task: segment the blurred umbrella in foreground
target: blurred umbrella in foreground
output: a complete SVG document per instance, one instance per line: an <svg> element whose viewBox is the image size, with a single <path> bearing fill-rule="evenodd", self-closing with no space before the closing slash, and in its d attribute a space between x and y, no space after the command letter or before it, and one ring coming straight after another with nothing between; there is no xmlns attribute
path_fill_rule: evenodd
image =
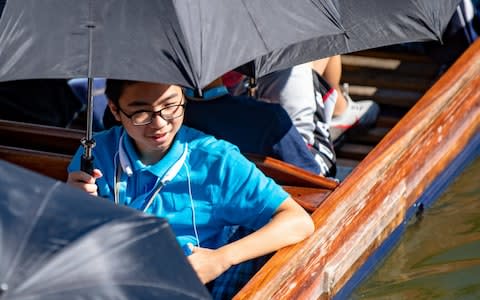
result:
<svg viewBox="0 0 480 300"><path fill-rule="evenodd" d="M46 299L53 300L76 299L123 299L127 300L144 299L210 299L209 293L201 283L182 252L166 220L149 216L129 208L117 206L110 202L87 195L82 191L0 160L0 299Z"/></svg>

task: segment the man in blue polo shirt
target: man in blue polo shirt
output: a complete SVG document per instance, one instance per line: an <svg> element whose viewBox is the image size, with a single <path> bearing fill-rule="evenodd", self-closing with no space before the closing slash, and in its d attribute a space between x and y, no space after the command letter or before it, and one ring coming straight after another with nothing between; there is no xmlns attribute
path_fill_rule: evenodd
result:
<svg viewBox="0 0 480 300"><path fill-rule="evenodd" d="M126 205L158 216L167 218L182 248L191 250L188 258L202 282L206 283L215 279L231 267L246 261L272 252L284 246L298 242L307 237L313 230L313 222L306 212L284 191L270 179L266 177L231 144L182 125L185 105L185 100L180 86L150 83L107 80L107 92L111 112L122 125L96 135L96 146L93 150L95 169L91 175L79 170L82 150L78 150L69 167L68 183L78 187L91 194L110 199L121 205ZM226 244L225 227L239 225L255 231L251 234L232 243Z"/></svg>

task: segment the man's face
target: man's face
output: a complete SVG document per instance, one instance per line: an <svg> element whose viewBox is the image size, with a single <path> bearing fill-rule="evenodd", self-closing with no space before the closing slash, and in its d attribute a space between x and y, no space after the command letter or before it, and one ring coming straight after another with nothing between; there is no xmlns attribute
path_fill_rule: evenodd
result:
<svg viewBox="0 0 480 300"><path fill-rule="evenodd" d="M153 83L140 82L131 84L125 86L122 94L119 99L119 109L112 104L109 105L116 119L121 122L130 136L135 142L141 158L144 163L152 163L157 161L163 157L170 147L183 121L183 107L175 107L175 105L185 104L182 91L179 86ZM160 112L167 119L165 119L158 113L152 115L151 123L144 125L134 125L134 122L139 123L137 116L146 115L141 112ZM174 118L169 118L169 116L177 116ZM150 118L147 118L147 124Z"/></svg>

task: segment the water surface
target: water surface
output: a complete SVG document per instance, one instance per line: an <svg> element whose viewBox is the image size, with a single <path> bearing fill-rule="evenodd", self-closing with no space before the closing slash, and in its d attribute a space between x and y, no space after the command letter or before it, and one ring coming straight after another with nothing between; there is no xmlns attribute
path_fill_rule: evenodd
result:
<svg viewBox="0 0 480 300"><path fill-rule="evenodd" d="M426 209L422 217L411 221L400 241L379 268L354 291L352 299L450 299L480 299L480 158L476 158L446 190L439 199L434 202L433 206Z"/></svg>

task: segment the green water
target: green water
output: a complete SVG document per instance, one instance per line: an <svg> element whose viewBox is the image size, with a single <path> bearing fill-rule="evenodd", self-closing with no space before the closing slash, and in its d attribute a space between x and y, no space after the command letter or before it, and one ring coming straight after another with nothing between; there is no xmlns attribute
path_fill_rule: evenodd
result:
<svg viewBox="0 0 480 300"><path fill-rule="evenodd" d="M398 244L376 271L359 286L352 295L352 299L397 299L480 299L480 157L470 164L462 173L447 189L438 200L434 202L433 206L426 209L422 219L412 220Z"/></svg>

